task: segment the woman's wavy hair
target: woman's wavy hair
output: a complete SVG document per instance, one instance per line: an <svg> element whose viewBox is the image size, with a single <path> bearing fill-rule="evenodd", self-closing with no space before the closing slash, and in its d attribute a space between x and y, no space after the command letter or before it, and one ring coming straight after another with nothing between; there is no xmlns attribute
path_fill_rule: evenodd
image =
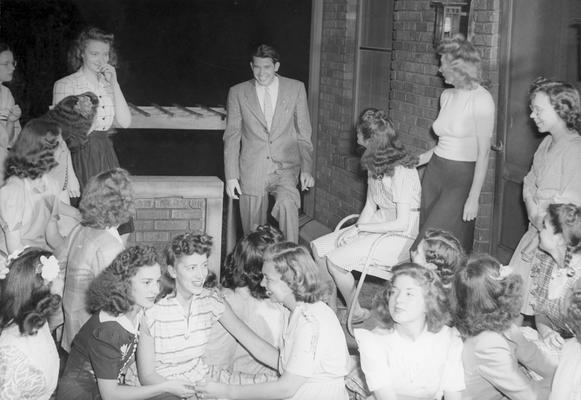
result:
<svg viewBox="0 0 581 400"><path fill-rule="evenodd" d="M104 229L117 226L128 221L135 214L135 196L129 173L125 170L121 168L116 168L109 171L103 172L91 178L83 191L79 207L82 217L81 225L98 229Z"/></svg>
<svg viewBox="0 0 581 400"><path fill-rule="evenodd" d="M571 292L568 299L568 304L566 314L566 318L567 324L574 334L578 341L581 345L581 278L575 282L572 288Z"/></svg>
<svg viewBox="0 0 581 400"><path fill-rule="evenodd" d="M9 152L5 164L5 179L14 176L24 179L25 178L35 179L40 177L52 169L58 164L54 156L55 150L58 145L58 137L60 134L60 129L59 125L53 122L42 119L32 119L23 128Z"/></svg>
<svg viewBox="0 0 581 400"><path fill-rule="evenodd" d="M210 256L213 244L213 238L209 235L190 232L188 232L175 236L165 249L165 258L166 264L175 267L181 257L197 254ZM160 293L157 298L162 298L175 291L175 279L169 273L166 266L164 266L162 275ZM219 284L216 276L213 272L209 272L204 283L204 288L214 288Z"/></svg>
<svg viewBox="0 0 581 400"><path fill-rule="evenodd" d="M5 278L0 280L0 334L6 328L13 324L18 325L21 335L34 335L47 321L48 316L57 310L60 306L61 296L50 293L50 287L41 276L42 265L39 259L43 256L49 258L53 253L42 249L32 247L26 249L15 259L8 264L9 271Z"/></svg>
<svg viewBox="0 0 581 400"><path fill-rule="evenodd" d="M297 244L290 242L279 242L268 247L264 254L264 262L272 262L276 271L281 274L281 280L287 284L293 293L297 301L301 301L307 303L314 303L318 301L326 299L329 291L328 285L323 281L318 268L312 257L306 248Z"/></svg>
<svg viewBox="0 0 581 400"><path fill-rule="evenodd" d="M529 93L529 99L531 102L537 93L543 93L547 95L552 106L557 114L565 123L567 128L575 131L581 135L581 105L580 94L577 88L571 84L565 82L547 79L543 77L538 77L532 84Z"/></svg>
<svg viewBox="0 0 581 400"><path fill-rule="evenodd" d="M114 35L95 27L86 27L79 35L73 43L68 53L68 61L71 72L77 71L83 64L83 54L87 45L87 42L91 40L102 42L107 44L110 46L109 55L109 64L116 67L117 61L117 55L114 43Z"/></svg>
<svg viewBox="0 0 581 400"><path fill-rule="evenodd" d="M447 231L435 229L428 229L424 234L422 240L426 261L437 267L436 272L445 287L449 287L452 283L454 275L464 264L466 260L466 255L461 243L454 235Z"/></svg>
<svg viewBox="0 0 581 400"><path fill-rule="evenodd" d="M97 112L99 101L97 95L91 92L86 92L82 94L67 96L58 103L43 116L43 118L58 123L61 129L61 134L68 147L72 149L85 145L88 140L88 134L93 123Z"/></svg>
<svg viewBox="0 0 581 400"><path fill-rule="evenodd" d="M88 291L87 300L87 309L92 313L103 311L115 316L128 312L134 304L131 294L131 278L137 274L139 268L146 266L152 266L159 263L157 252L153 246L137 245L124 250L113 260L111 264L100 273L91 283Z"/></svg>
<svg viewBox="0 0 581 400"><path fill-rule="evenodd" d="M446 55L450 58L450 68L454 73L458 82L461 86L469 87L473 85L482 83L482 74L481 57L479 52L474 45L461 34L457 34L452 37L443 39L437 48L436 53L443 57Z"/></svg>
<svg viewBox="0 0 581 400"><path fill-rule="evenodd" d="M489 255L472 255L465 266L458 271L455 276L453 290L455 297L456 308L455 325L463 336L468 337L475 336L484 331L504 332L520 314L522 303L522 278L514 273L502 278L500 274L500 265L498 261Z"/></svg>
<svg viewBox="0 0 581 400"><path fill-rule="evenodd" d="M9 45L5 42L4 41L0 41L0 53L4 52L5 51L12 51L12 50Z"/></svg>
<svg viewBox="0 0 581 400"><path fill-rule="evenodd" d="M452 318L448 296L440 280L434 272L419 265L414 263L404 263L392 268L393 275L384 288L376 294L373 300L373 307L381 322L388 328L393 328L396 322L393 320L389 311L389 298L394 284L399 276L407 276L415 280L422 289L425 301L426 309L426 323L428 331L435 333L439 332L444 325L450 324Z"/></svg>
<svg viewBox="0 0 581 400"><path fill-rule="evenodd" d="M224 270L221 282L222 286L233 290L239 287L248 287L252 296L258 299L262 299L267 298L266 289L260 285L263 278L262 272L263 258L266 248L271 245L280 242L284 240L282 233L276 228L269 225L261 225L257 229L241 239L236 245L233 251L227 256L224 266Z"/></svg>
<svg viewBox="0 0 581 400"><path fill-rule="evenodd" d="M575 253L581 252L581 207L577 207L576 205L570 203L568 204L550 204L548 207L548 216L556 234L562 234L565 241L570 252Z"/></svg>
<svg viewBox="0 0 581 400"><path fill-rule="evenodd" d="M369 171L374 179L381 179L385 176L393 176L394 170L397 165L401 165L407 168L415 168L418 162L418 158L408 153L396 132L393 123L384 111L373 108L368 108L363 111L359 117L356 126L357 134L362 136L366 142L366 148L362 156L361 161L362 166L365 170Z"/></svg>

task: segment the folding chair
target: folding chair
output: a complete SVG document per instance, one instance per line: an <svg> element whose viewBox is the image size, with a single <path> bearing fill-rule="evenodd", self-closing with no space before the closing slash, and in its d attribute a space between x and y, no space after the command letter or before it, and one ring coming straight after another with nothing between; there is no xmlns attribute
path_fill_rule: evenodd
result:
<svg viewBox="0 0 581 400"><path fill-rule="evenodd" d="M375 239L368 253L363 267L356 266L352 269L359 271L361 275L355 291L351 299L347 300L348 304L347 328L350 335L354 336L353 326L352 322L354 310L353 305L358 298L363 286L366 276L369 275L385 280L392 279L391 266L387 266L375 264L372 263L374 253L377 248L384 239L395 236L399 236L408 238L414 241L414 238L401 233L387 232ZM336 232L344 227L345 224L350 221L359 217L359 214L352 214L342 219L336 226L334 231ZM397 261L396 265L409 259L407 255L403 254Z"/></svg>

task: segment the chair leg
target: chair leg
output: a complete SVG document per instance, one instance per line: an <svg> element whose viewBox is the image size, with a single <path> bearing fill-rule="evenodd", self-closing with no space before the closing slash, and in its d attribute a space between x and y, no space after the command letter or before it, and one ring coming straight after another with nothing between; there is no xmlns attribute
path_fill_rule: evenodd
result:
<svg viewBox="0 0 581 400"><path fill-rule="evenodd" d="M347 322L347 329L349 334L354 338L354 333L352 321L355 308L355 304L357 304L358 298L363 286L366 275L366 272L362 272L360 279L354 292L349 301L348 307Z"/></svg>

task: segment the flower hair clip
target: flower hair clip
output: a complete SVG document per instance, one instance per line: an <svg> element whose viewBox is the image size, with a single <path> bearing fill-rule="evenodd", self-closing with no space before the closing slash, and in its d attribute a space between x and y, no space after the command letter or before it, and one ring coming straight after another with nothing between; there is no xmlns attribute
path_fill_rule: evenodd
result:
<svg viewBox="0 0 581 400"><path fill-rule="evenodd" d="M41 277L47 282L51 282L58 276L60 269L58 261L54 255L49 256L51 257L41 256L40 258L40 262L42 266L41 269Z"/></svg>

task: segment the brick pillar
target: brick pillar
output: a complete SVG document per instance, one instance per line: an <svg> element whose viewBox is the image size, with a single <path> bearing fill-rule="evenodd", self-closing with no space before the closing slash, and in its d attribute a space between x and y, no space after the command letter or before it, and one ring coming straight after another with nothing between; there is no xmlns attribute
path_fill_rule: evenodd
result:
<svg viewBox="0 0 581 400"><path fill-rule="evenodd" d="M134 176L132 179L136 194L136 208L135 231L129 239L130 244L145 244L152 245L162 251L173 237L186 231L205 232L213 237L213 247L209 262L210 270L220 276L221 257L223 182L216 177Z"/></svg>

